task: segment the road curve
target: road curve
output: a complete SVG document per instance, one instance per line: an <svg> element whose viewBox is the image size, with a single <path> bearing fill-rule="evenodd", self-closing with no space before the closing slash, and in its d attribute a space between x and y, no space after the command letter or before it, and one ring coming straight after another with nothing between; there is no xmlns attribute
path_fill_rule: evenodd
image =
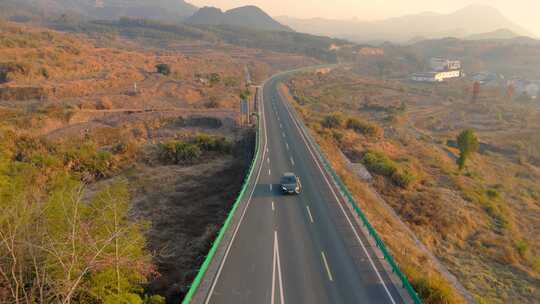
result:
<svg viewBox="0 0 540 304"><path fill-rule="evenodd" d="M192 303L281 303L408 303L402 297L398 287L394 284L352 213L340 196L316 157L313 149L308 143L288 105L278 92L277 85L286 73L267 80L263 87L263 101L260 108L261 118L261 157L256 165L253 177L241 208L237 210L236 223L229 228L228 241L223 244L220 256L215 258L214 269L205 275L205 287L200 289ZM297 196L285 196L280 193L278 185L280 177L285 172L294 172L302 179L303 193Z"/></svg>

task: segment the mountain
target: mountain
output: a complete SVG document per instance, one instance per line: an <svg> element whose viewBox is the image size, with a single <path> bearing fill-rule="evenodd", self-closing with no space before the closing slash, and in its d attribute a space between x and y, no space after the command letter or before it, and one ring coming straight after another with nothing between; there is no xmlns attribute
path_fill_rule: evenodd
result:
<svg viewBox="0 0 540 304"><path fill-rule="evenodd" d="M128 17L154 19L164 21L177 21L192 15L198 8L182 0L2 0L0 3L0 16L11 19L17 19L23 17L35 18L40 17L45 18L62 14L73 14L78 15L92 19L106 19L110 20L122 17Z"/></svg>
<svg viewBox="0 0 540 304"><path fill-rule="evenodd" d="M186 23L194 25L223 25L244 27L258 30L279 31L293 31L288 27L283 25L276 21L261 9L255 6L244 6L223 12L219 9L214 7L204 7L200 9L192 16L185 20Z"/></svg>
<svg viewBox="0 0 540 304"><path fill-rule="evenodd" d="M480 5L471 5L449 14L443 14L428 12L371 22L362 22L355 19L349 20L332 20L319 18L311 19L299 19L287 17L280 17L276 19L297 31L320 35L326 35L348 39L358 42L375 42L390 41L398 43L403 43L421 37L428 39L434 39L448 37L464 38L470 35L491 32L503 28L522 36L533 36L530 32L506 18L500 11L492 7Z"/></svg>
<svg viewBox="0 0 540 304"><path fill-rule="evenodd" d="M482 33L470 35L464 38L464 39L469 40L492 40L507 39L511 39L516 38L520 36L515 33L514 32L507 29L500 29L486 33Z"/></svg>

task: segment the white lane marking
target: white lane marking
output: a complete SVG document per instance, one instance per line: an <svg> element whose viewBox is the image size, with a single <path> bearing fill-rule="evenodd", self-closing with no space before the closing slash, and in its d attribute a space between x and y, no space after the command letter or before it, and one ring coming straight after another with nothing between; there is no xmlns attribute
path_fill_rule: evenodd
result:
<svg viewBox="0 0 540 304"><path fill-rule="evenodd" d="M267 163L270 164L270 158L268 156L267 161Z"/></svg>
<svg viewBox="0 0 540 304"><path fill-rule="evenodd" d="M285 304L284 298L283 283L281 268L280 258L279 249L279 244L277 235L277 231L274 231L274 256L278 257L275 260L274 258L275 264L273 265L277 266L278 278L279 283L280 299L280 304ZM273 292L274 294L274 290L273 288ZM274 303L273 300L272 303Z"/></svg>
<svg viewBox="0 0 540 304"><path fill-rule="evenodd" d="M268 175L271 175L271 169L268 169Z"/></svg>
<svg viewBox="0 0 540 304"><path fill-rule="evenodd" d="M290 159L292 166L295 166L295 163L293 157L290 157Z"/></svg>
<svg viewBox="0 0 540 304"><path fill-rule="evenodd" d="M270 303L273 304L275 304L275 291L276 271L276 258L277 260L276 251L276 237L274 236L273 256L272 265L272 276L271 295L271 299Z"/></svg>
<svg viewBox="0 0 540 304"><path fill-rule="evenodd" d="M285 138L285 134L286 133L282 132L282 137Z"/></svg>
<svg viewBox="0 0 540 304"><path fill-rule="evenodd" d="M272 184L269 184L270 193L272 190Z"/></svg>
<svg viewBox="0 0 540 304"><path fill-rule="evenodd" d="M275 206L274 201L271 202L272 210L273 211L275 211Z"/></svg>
<svg viewBox="0 0 540 304"><path fill-rule="evenodd" d="M224 256L220 264L217 272L206 299L205 304L208 304L210 301L224 266L228 257L233 244L235 240L240 227L242 223L246 213L249 208L256 186L254 186L251 191L248 199L247 204L239 220L239 222L233 233L231 240L228 245ZM264 103L261 101L262 123L264 134L264 145L262 150L263 154L261 159L264 159L265 155L264 151L268 149L268 142L266 126L266 120L264 108ZM262 165L260 165L255 181L255 185L257 185L262 171Z"/></svg>
<svg viewBox="0 0 540 304"><path fill-rule="evenodd" d="M279 124L280 128L283 128L283 125L281 123Z"/></svg>
<svg viewBox="0 0 540 304"><path fill-rule="evenodd" d="M328 276L330 281L332 281L334 280L328 263L326 257L325 253L322 251L321 250L321 254L324 265L326 269L327 273Z"/></svg>
<svg viewBox="0 0 540 304"><path fill-rule="evenodd" d="M289 150L289 146L287 142L286 145L286 149Z"/></svg>
<svg viewBox="0 0 540 304"><path fill-rule="evenodd" d="M290 118L298 131L310 154L314 162L321 173L326 183L329 187L332 194L338 203L342 212L345 216L357 240L360 244L372 267L376 273L379 280L388 296L393 304L396 304L395 300L390 292L379 271L375 265L371 256L368 252L366 247L363 241L362 241L349 216L346 212L339 199L335 191L319 163L313 151L300 127L298 123L294 118L288 106L285 103L284 105Z"/></svg>
<svg viewBox="0 0 540 304"><path fill-rule="evenodd" d="M309 218L312 224L313 222L314 224L314 220L309 206L306 206L307 211Z"/></svg>

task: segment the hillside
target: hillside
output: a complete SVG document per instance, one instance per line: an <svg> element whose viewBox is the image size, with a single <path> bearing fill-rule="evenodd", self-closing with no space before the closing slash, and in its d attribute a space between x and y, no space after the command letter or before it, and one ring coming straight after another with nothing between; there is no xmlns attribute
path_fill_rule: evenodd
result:
<svg viewBox="0 0 540 304"><path fill-rule="evenodd" d="M142 19L122 18L117 21L93 21L87 22L76 19L64 18L58 18L48 24L55 29L65 31L81 32L101 37L105 35L114 35L119 34L123 36L132 38L143 37L154 39L154 43L176 39L186 41L203 41L213 44L222 43L244 47L268 50L283 53L290 53L308 56L326 62L336 63L339 56L351 54L356 46L347 41L289 31L274 31L258 30L248 27L229 25L197 25L164 23ZM343 47L339 53L331 49L332 45ZM212 12L207 9L208 14Z"/></svg>
<svg viewBox="0 0 540 304"><path fill-rule="evenodd" d="M91 19L117 19L121 17L132 17L171 21L178 21L193 14L198 8L182 0L100 0L96 1L78 0L4 0L0 5L2 11L0 15L10 19L20 20L22 18L46 18L54 15L71 14L82 16Z"/></svg>
<svg viewBox="0 0 540 304"><path fill-rule="evenodd" d="M203 7L185 21L187 24L200 25L224 25L242 27L259 30L278 31L292 31L289 27L283 25L273 19L266 13L256 6L245 6L222 12L220 9L212 7Z"/></svg>
<svg viewBox="0 0 540 304"><path fill-rule="evenodd" d="M488 40L507 39L511 39L519 37L519 35L510 30L506 29L499 29L497 30L485 33L481 33L470 35L463 38L466 40Z"/></svg>
<svg viewBox="0 0 540 304"><path fill-rule="evenodd" d="M301 19L286 17L280 17L276 19L297 31L320 35L324 35L348 39L358 42L380 42L389 41L401 43L406 42L417 37L423 37L427 39L450 37L462 38L474 34L491 32L503 28L522 36L531 36L530 32L508 19L498 10L488 6L472 5L448 14L442 14L430 12L399 17L379 21L365 22L354 20L332 20L319 18L313 19Z"/></svg>
<svg viewBox="0 0 540 304"><path fill-rule="evenodd" d="M464 80L438 85L414 84L406 81L388 80L367 76L363 68L357 66L350 69L337 69L325 75L306 73L293 76L287 83L291 103L298 109L335 168L354 194L397 259L426 303L462 303L440 276L449 277L407 232L403 222L448 271L458 279L462 286L455 284L457 290L467 289L478 303L538 303L540 280L540 136L540 105L509 100L501 90L483 88L478 101L470 102L472 82ZM471 129L478 137L480 149L468 161L464 170L458 167L459 152L455 139L464 129ZM354 171L361 165L373 175L370 180Z"/></svg>

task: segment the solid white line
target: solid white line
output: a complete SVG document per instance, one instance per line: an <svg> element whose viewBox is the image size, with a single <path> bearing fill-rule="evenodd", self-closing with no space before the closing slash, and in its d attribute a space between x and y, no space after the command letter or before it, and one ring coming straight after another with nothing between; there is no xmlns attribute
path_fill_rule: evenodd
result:
<svg viewBox="0 0 540 304"><path fill-rule="evenodd" d="M227 247L225 254L221 262L215 277L206 299L205 304L209 303L222 271L236 237L240 227L242 223L246 213L249 208L256 186L254 186L251 191L248 199L247 204L241 216L238 224L234 231L233 235L230 242ZM263 154L261 159L264 159L265 155L264 151L268 149L268 142L266 126L266 121L264 108L264 104L261 102L262 120L262 124L265 137L264 145L262 150ZM255 180L255 185L257 185L262 171L262 164L261 164L258 171L257 176Z"/></svg>
<svg viewBox="0 0 540 304"><path fill-rule="evenodd" d="M321 250L321 254L324 265L326 269L327 273L328 276L330 281L332 281L334 280L328 263L324 252L322 251Z"/></svg>
<svg viewBox="0 0 540 304"><path fill-rule="evenodd" d="M308 206L306 206L307 212L310 219L311 223L314 223L314 220L312 214L310 210L310 207Z"/></svg>
<svg viewBox="0 0 540 304"><path fill-rule="evenodd" d="M295 166L295 163L293 157L290 157L291 164L294 166Z"/></svg>
<svg viewBox="0 0 540 304"><path fill-rule="evenodd" d="M277 261L278 275L279 284L280 294L280 304L285 304L284 298L283 283L282 276L280 259L279 250L279 244L277 235L277 231L274 231L275 239L275 249L277 257Z"/></svg>
<svg viewBox="0 0 540 304"><path fill-rule="evenodd" d="M273 211L275 211L275 206L274 201L271 202L272 210Z"/></svg>
<svg viewBox="0 0 540 304"><path fill-rule="evenodd" d="M345 216L357 240L360 244L372 267L376 273L379 280L390 299L393 304L396 303L381 275L374 263L364 244L354 226L350 218L342 205L340 200L335 192L321 166L320 166L314 153L298 123L294 118L288 106L284 104L285 108L286 108L290 118L298 131L308 150L313 160L321 173L325 181L329 187L340 208Z"/></svg>
<svg viewBox="0 0 540 304"><path fill-rule="evenodd" d="M275 302L275 287L276 275L275 277L276 271L276 261L277 257L276 244L276 237L274 237L273 255L273 259L272 276L271 295L271 302L269 303L274 304Z"/></svg>

